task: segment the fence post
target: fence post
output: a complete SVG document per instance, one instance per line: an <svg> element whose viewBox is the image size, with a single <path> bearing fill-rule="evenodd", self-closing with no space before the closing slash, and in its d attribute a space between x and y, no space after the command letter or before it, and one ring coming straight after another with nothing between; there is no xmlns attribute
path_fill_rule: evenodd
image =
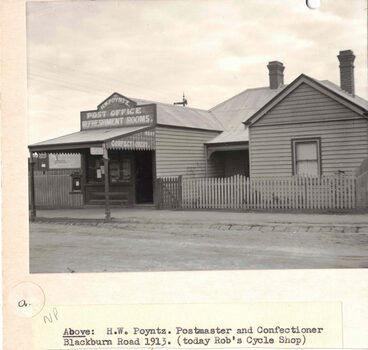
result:
<svg viewBox="0 0 368 350"><path fill-rule="evenodd" d="M155 180L156 186L156 205L158 209L162 209L160 208L161 198L161 180L160 178L156 178L156 182Z"/></svg>
<svg viewBox="0 0 368 350"><path fill-rule="evenodd" d="M183 199L182 192L182 175L180 175L178 176L177 189L177 194L178 208L181 209L183 207L182 202L182 197Z"/></svg>
<svg viewBox="0 0 368 350"><path fill-rule="evenodd" d="M353 189L352 192L352 202L353 208L359 208L360 204L358 201L358 195L357 197L358 191L358 179L360 180L359 183L359 195L363 194L363 206L364 208L368 208L368 172L364 173L366 174L361 175L357 178L353 177L352 182ZM364 184L364 180L365 178L365 182Z"/></svg>
<svg viewBox="0 0 368 350"><path fill-rule="evenodd" d="M35 194L35 190L34 171L34 161L33 156L31 151L30 153L30 159L29 163L30 167L30 192L31 206L30 219L32 222L35 221L36 215Z"/></svg>

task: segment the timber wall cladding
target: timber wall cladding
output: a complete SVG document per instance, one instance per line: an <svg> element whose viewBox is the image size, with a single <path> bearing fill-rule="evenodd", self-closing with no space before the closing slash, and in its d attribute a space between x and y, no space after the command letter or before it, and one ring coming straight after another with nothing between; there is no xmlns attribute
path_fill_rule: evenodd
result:
<svg viewBox="0 0 368 350"><path fill-rule="evenodd" d="M343 171L352 174L355 170L368 155L368 122L341 104L306 85L302 84L283 101L269 112L253 126L250 127L250 148L251 176L261 176L265 175L286 176L292 175L292 159L291 140L297 138L321 137L322 175L332 175L339 171Z"/></svg>
<svg viewBox="0 0 368 350"><path fill-rule="evenodd" d="M71 170L53 171L49 172L35 171L34 175L35 189L35 199L36 207L43 208L75 208L83 206L83 196L81 192L75 192L71 193L72 185L71 173L76 171L77 169Z"/></svg>
<svg viewBox="0 0 368 350"><path fill-rule="evenodd" d="M156 127L156 169L157 177L161 177L185 175L192 177L205 176L206 166L206 159L204 143L210 140L219 134L219 132L190 129L184 129L161 127ZM208 176L215 176L220 169L217 169L214 161L209 160L207 168Z"/></svg>

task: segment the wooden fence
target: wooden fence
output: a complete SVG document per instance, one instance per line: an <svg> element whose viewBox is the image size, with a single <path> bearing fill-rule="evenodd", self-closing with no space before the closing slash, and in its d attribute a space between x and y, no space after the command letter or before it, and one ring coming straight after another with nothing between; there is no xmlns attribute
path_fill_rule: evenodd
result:
<svg viewBox="0 0 368 350"><path fill-rule="evenodd" d="M368 207L368 171L366 171L358 176L356 182L356 191L357 199L356 197L357 204L357 208L362 209L367 209Z"/></svg>
<svg viewBox="0 0 368 350"><path fill-rule="evenodd" d="M157 181L156 188L157 204L159 209L178 209L182 207L182 176L172 177L158 178Z"/></svg>
<svg viewBox="0 0 368 350"><path fill-rule="evenodd" d="M305 177L255 178L249 178L239 175L227 178L183 178L182 183L182 207L192 209L315 209L353 209L356 205L356 179L352 176L342 176Z"/></svg>
<svg viewBox="0 0 368 350"><path fill-rule="evenodd" d="M311 177L249 178L239 175L227 178L194 178L170 177L157 179L156 193L158 208L163 209L178 209L182 208L195 209L286 209L294 210L315 209L353 209L357 207L356 188L357 179L353 176L339 175L335 176ZM67 208L83 206L83 196L81 192L71 192L71 180L70 173L60 174L54 174L35 172L35 198L37 207L54 208ZM364 185L366 190L368 178L365 174Z"/></svg>
<svg viewBox="0 0 368 350"><path fill-rule="evenodd" d="M59 172L57 173L48 171L44 173L41 171L35 171L34 175L35 191L35 201L36 207L43 208L74 208L83 206L83 196L81 192L71 192L71 180L70 171L63 173Z"/></svg>

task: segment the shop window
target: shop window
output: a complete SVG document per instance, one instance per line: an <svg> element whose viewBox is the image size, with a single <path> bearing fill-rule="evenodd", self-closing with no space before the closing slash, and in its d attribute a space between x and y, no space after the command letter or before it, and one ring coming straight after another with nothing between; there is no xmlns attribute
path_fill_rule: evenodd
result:
<svg viewBox="0 0 368 350"><path fill-rule="evenodd" d="M117 159L110 159L109 164L109 176L111 184L118 183L127 183L131 182L132 178L132 173L131 158L126 158L120 157ZM104 183L104 164L103 160L101 156L89 156L87 162L87 183Z"/></svg>
<svg viewBox="0 0 368 350"><path fill-rule="evenodd" d="M293 163L293 175L308 176L318 176L321 174L320 139L318 138L316 139L297 139L292 141Z"/></svg>
<svg viewBox="0 0 368 350"><path fill-rule="evenodd" d="M114 160L110 161L109 165L110 179L110 183L126 183L131 181L131 160L127 158L119 161L118 160Z"/></svg>

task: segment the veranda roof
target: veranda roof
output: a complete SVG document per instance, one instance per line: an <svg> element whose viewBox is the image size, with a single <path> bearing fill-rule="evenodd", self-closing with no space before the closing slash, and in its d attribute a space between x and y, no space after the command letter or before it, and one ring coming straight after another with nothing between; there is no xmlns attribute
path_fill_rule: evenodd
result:
<svg viewBox="0 0 368 350"><path fill-rule="evenodd" d="M87 148L94 146L102 146L103 143L123 136L127 136L149 128L146 126L140 126L138 127L129 127L119 128L101 129L85 130L65 135L55 138L30 145L29 149L34 152L57 151L64 151L72 149Z"/></svg>

